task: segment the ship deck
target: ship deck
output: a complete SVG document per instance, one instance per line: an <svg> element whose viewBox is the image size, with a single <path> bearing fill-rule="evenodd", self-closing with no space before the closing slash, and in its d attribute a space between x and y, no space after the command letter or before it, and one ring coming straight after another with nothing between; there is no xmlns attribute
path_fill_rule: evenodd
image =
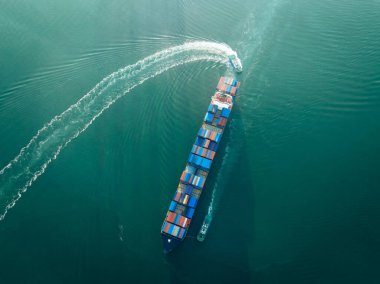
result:
<svg viewBox="0 0 380 284"><path fill-rule="evenodd" d="M212 97L202 124L198 132L187 161L184 170L181 175L179 183L171 202L161 229L162 238L165 252L168 252L178 246L181 241L185 238L199 200L204 188L205 183L229 117L237 94L239 89L240 83L233 78L227 77L221 77L216 88L216 91Z"/></svg>

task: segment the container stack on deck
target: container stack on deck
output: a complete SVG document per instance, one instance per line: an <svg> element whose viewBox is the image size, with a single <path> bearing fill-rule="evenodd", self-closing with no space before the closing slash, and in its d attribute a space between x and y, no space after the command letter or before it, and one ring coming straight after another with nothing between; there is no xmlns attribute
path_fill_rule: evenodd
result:
<svg viewBox="0 0 380 284"><path fill-rule="evenodd" d="M217 86L215 94L213 95L202 125L198 132L197 137L189 155L185 169L182 173L179 184L170 205L165 219L161 229L165 251L170 251L184 239L194 214L199 199L201 195L217 149L229 117L236 96L241 83L230 77L221 77Z"/></svg>

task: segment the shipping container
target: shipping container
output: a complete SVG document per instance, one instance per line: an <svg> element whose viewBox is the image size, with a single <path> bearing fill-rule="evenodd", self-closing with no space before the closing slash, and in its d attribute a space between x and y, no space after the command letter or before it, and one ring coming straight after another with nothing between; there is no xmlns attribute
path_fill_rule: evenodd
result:
<svg viewBox="0 0 380 284"><path fill-rule="evenodd" d="M199 130L196 138L188 158L185 168L180 177L180 181L175 192L162 226L161 231L165 253L175 248L186 236L187 230L194 215L197 204L204 188L206 180L208 175L221 138L231 112L235 98L239 90L240 82L233 78L225 76L220 78L216 88L217 90L212 97L204 118L204 122Z"/></svg>
<svg viewBox="0 0 380 284"><path fill-rule="evenodd" d="M221 114L222 117L228 118L230 114L230 109L224 108L223 107Z"/></svg>

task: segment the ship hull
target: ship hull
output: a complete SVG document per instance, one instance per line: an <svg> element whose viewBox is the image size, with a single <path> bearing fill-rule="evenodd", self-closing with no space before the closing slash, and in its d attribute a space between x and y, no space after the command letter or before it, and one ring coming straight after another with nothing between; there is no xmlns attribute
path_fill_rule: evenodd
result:
<svg viewBox="0 0 380 284"><path fill-rule="evenodd" d="M169 253L181 244L182 240L177 239L173 237L169 236L165 234L162 234L163 250L165 254Z"/></svg>
<svg viewBox="0 0 380 284"><path fill-rule="evenodd" d="M182 174L176 191L171 202L161 229L164 253L168 253L175 249L185 238L202 192L214 158L223 134L237 94L241 83L232 78L221 77L219 81L205 116L204 120L193 145L184 170Z"/></svg>

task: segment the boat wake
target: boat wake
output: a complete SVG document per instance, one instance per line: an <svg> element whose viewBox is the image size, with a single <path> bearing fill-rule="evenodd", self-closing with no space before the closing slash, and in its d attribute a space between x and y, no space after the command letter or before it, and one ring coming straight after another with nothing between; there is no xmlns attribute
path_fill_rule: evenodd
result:
<svg viewBox="0 0 380 284"><path fill-rule="evenodd" d="M208 208L207 215L206 214L205 218L209 215L214 218L214 212L219 202L220 197L222 194L222 187L221 189L219 185L220 179L224 176L224 172L226 169L227 161L229 161L230 152L230 148L227 144L225 151L226 152L224 157L223 158L221 168L217 175L215 184L213 189L212 194L211 200Z"/></svg>
<svg viewBox="0 0 380 284"><path fill-rule="evenodd" d="M241 39L236 44L240 56L239 63L241 58L249 68L244 71L243 77L248 79L251 75L256 64L264 51L263 46L270 29L272 27L276 13L281 5L284 5L286 1L271 0L266 2L265 10L261 11L252 10L243 23L241 30ZM204 218L203 224L208 220L207 224L211 224L224 189L224 185L219 185L220 179L224 176L228 176L225 172L231 170L226 161L231 164L230 158L231 152L228 145L226 147L226 153L224 157L213 188L211 200L208 209L207 213ZM227 72L224 76L234 76L233 72ZM235 149L239 143L232 143ZM231 137L237 137L240 135L233 135L232 133ZM259 19L258 15L265 15Z"/></svg>
<svg viewBox="0 0 380 284"><path fill-rule="evenodd" d="M226 176L225 173L227 165L227 161L231 158L229 158L230 149L228 145L227 144L225 152L226 150L226 152L223 158L221 167L216 177L215 185L214 186L212 192L212 196L207 210L207 214L205 215L197 237L198 241L203 242L207 234L209 227L212 223L216 208L217 208L224 189L224 185L220 186L219 185L220 180L224 176Z"/></svg>
<svg viewBox="0 0 380 284"><path fill-rule="evenodd" d="M56 116L41 128L15 158L8 163L0 172L0 221L4 219L7 213L16 203L37 178L43 174L51 162L56 159L61 152L70 142L81 134L107 109L116 101L147 80L177 66L196 61L209 61L225 63L227 56L232 50L228 45L220 43L203 41L195 41L163 50L118 70L104 78L91 90L78 101L61 114Z"/></svg>

